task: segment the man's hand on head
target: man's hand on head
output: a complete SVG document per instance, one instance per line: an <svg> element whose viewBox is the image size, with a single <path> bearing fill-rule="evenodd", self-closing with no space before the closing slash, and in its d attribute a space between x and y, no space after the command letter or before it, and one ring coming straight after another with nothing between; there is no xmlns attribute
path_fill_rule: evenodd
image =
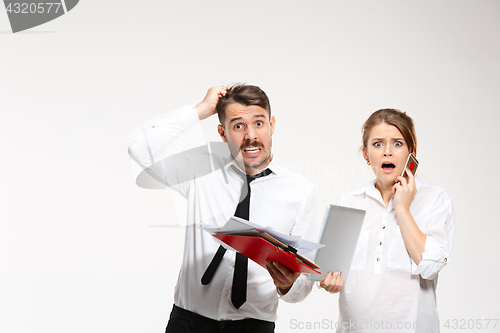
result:
<svg viewBox="0 0 500 333"><path fill-rule="evenodd" d="M272 278L275 285L280 290L281 294L286 294L291 288L294 282L297 280L301 273L299 272L294 272L290 271L287 267L276 261L272 262L267 259L267 269Z"/></svg>
<svg viewBox="0 0 500 333"><path fill-rule="evenodd" d="M220 97L224 96L227 92L227 86L217 86L215 87L211 87L208 91L205 97L201 103L194 107L194 109L197 113L200 120L207 118L217 113L216 108L218 102Z"/></svg>

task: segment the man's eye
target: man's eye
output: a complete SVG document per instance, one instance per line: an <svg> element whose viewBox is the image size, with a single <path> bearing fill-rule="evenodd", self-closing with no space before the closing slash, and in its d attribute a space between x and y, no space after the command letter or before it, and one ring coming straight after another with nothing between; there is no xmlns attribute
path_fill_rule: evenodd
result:
<svg viewBox="0 0 500 333"><path fill-rule="evenodd" d="M238 124L233 127L238 130L238 129L242 129L243 127L243 125L242 124Z"/></svg>
<svg viewBox="0 0 500 333"><path fill-rule="evenodd" d="M261 125L262 127L263 123L262 121L258 121L254 124L256 124L256 126L260 127Z"/></svg>

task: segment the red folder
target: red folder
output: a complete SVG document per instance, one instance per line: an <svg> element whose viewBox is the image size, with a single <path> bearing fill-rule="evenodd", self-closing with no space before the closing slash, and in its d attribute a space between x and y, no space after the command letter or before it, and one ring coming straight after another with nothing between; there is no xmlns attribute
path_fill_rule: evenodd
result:
<svg viewBox="0 0 500 333"><path fill-rule="evenodd" d="M295 272L321 274L317 269L321 268L311 261L297 253L294 249L284 244L273 237L266 233L253 233L251 234L214 234L213 236L217 238L237 251L241 253L264 268L266 268L266 260L277 261L284 265L292 271Z"/></svg>

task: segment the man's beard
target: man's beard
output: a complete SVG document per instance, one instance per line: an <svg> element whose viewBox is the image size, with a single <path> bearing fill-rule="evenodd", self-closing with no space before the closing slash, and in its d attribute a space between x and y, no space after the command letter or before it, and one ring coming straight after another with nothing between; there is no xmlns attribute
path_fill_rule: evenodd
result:
<svg viewBox="0 0 500 333"><path fill-rule="evenodd" d="M247 168L256 168L266 163L271 157L271 153L269 153L269 154L262 162L257 165L252 165L246 164L244 160L243 159L244 165Z"/></svg>

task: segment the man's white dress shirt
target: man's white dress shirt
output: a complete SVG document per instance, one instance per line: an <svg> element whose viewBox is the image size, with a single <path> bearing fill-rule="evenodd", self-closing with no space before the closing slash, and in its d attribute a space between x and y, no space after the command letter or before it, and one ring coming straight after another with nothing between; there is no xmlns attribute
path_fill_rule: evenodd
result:
<svg viewBox="0 0 500 333"><path fill-rule="evenodd" d="M380 193L375 187L375 180L359 191L342 195L337 203L344 206L366 210L366 215L348 278L340 294L339 303L340 313L337 332L439 332L439 321L436 303L436 290L439 271L449 262L454 232L454 215L451 198L444 189L424 184L417 176L416 180L417 192L410 206L410 211L419 228L426 236L425 251L418 266L411 259L406 249L393 206L393 197L386 208Z"/></svg>
<svg viewBox="0 0 500 333"><path fill-rule="evenodd" d="M199 122L198 114L190 107L184 107L175 116L161 121L129 145L129 154L137 162L153 177L186 197L188 203L187 222L183 262L175 289L174 301L177 306L216 320L237 320L247 318L253 318L269 321L275 321L279 297L288 302L298 302L305 298L311 290L312 282L306 280L304 274L299 278L286 295L280 296L267 270L248 260L247 300L238 310L231 304L231 291L235 259L235 252L227 251L209 285L201 285L201 278L217 250L219 246L210 234L200 228L200 222L222 226L233 216L240 197L243 181L229 165L233 164L228 156L221 156L211 151L188 151L175 155L167 149L176 139ZM315 194L313 185L308 181L272 162L267 166L273 172L268 176L251 181L250 221L293 235L299 235L308 240L316 241Z"/></svg>

